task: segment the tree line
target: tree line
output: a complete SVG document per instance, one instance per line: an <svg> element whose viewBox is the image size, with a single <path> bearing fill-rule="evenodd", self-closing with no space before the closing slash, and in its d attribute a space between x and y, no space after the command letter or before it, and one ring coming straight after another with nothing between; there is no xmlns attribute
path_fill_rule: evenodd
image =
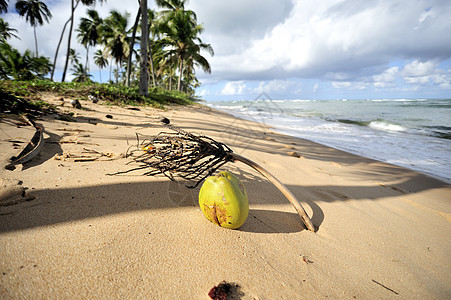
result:
<svg viewBox="0 0 451 300"><path fill-rule="evenodd" d="M38 48L37 27L50 22L52 15L46 4L39 0L16 0L15 7L17 11L33 28L35 43L35 51L26 50L22 53L12 47L7 41L12 38L20 38L16 29L12 27L0 17L0 78L26 80L48 76L54 81L56 64L61 57L61 52L65 51L64 64L61 81L66 81L68 70L72 72L74 82L90 82L92 77L91 63L89 59L91 49L97 48L93 56L102 83L101 71L109 67L109 82L130 87L139 87L140 94L146 95L149 87L160 87L170 90L176 90L194 94L194 89L200 85L195 72L196 67L201 68L204 72L211 73L211 68L207 59L202 55L202 51L214 55L212 47L201 40L200 35L203 31L203 25L198 24L195 12L185 8L186 0L155 0L159 11L148 9L146 0L138 0L139 8L135 16L133 25L130 21L130 14L112 10L106 18L101 18L96 10L92 8L96 3L102 4L108 0L71 0L71 9L70 14L62 29L52 63L48 57L39 56ZM88 7L86 16L80 19L79 27L74 29L74 14L79 5ZM73 34L76 34L77 41L85 47L84 59L71 46ZM8 10L8 0L0 0L0 14ZM62 42L67 35L67 44L64 50Z"/></svg>

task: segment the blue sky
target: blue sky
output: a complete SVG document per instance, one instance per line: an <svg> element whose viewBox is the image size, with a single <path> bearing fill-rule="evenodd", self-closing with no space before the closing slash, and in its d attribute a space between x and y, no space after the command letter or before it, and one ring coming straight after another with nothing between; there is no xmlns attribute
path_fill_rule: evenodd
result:
<svg viewBox="0 0 451 300"><path fill-rule="evenodd" d="M200 23L204 24L205 30L201 37L204 42L211 44L216 54L212 57L205 53L211 64L212 74L205 74L199 69L198 77L203 85L196 92L208 101L225 100L254 99L264 91L273 99L332 99L381 98L451 98L451 17L451 0L366 0L296 0L230 0L226 1L190 0L188 7L196 12ZM51 23L38 28L40 54L53 58L61 28L69 16L69 0L45 1L53 12ZM18 29L21 40L9 40L18 49L34 49L32 29L10 9L10 13L1 15L13 27ZM103 18L112 9L130 12L130 27L138 6L137 1L108 0L106 4L95 6ZM74 38L73 47L84 57L85 49L76 43ZM57 79L62 69L63 55L57 61ZM76 16L77 20L85 14L86 7L79 7ZM92 66L92 72L97 80L99 76L96 67ZM106 70L102 75L103 81L109 77ZM154 2L149 0L149 7L155 7Z"/></svg>

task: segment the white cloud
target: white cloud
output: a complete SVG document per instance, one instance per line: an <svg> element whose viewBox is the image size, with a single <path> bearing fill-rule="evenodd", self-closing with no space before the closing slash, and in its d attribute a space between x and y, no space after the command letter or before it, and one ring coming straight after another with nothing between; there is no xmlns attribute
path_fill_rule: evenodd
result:
<svg viewBox="0 0 451 300"><path fill-rule="evenodd" d="M404 77L404 80L409 84L424 84L429 82L430 78L430 76L420 76L416 77Z"/></svg>
<svg viewBox="0 0 451 300"><path fill-rule="evenodd" d="M205 31L202 38L206 43L211 43L215 50L217 56L230 55L241 53L250 46L254 40L263 38L272 28L286 19L290 13L293 5L292 1L288 0L233 0L223 1L197 0L188 2L188 7L196 12L199 22L204 24Z"/></svg>
<svg viewBox="0 0 451 300"><path fill-rule="evenodd" d="M213 76L229 79L254 80L267 79L276 76L281 79L292 77L318 77L327 78L326 74L345 74L349 78L364 74L371 76L379 73L380 67L389 64L393 58L428 60L431 55L442 59L450 57L451 49L451 40L442 38L448 35L451 25L451 1L412 1L408 3L398 0L364 1L344 0L326 0L322 1L306 0L304 1L294 1L291 13L284 21L277 24L262 37L251 35L246 36L245 49L238 47L240 51L212 57ZM251 11L248 11L249 18L254 18ZM211 35L213 47L216 39Z"/></svg>
<svg viewBox="0 0 451 300"><path fill-rule="evenodd" d="M352 83L350 82L339 82L335 81L331 83L334 88L347 88L351 87Z"/></svg>
<svg viewBox="0 0 451 300"><path fill-rule="evenodd" d="M373 83L375 87L380 88L394 86L397 76L399 72L399 67L390 67L383 72L379 74L377 74L373 76L374 83Z"/></svg>
<svg viewBox="0 0 451 300"><path fill-rule="evenodd" d="M432 78L433 81L437 84L443 89L451 89L451 70L448 70L448 73L446 74L433 75Z"/></svg>
<svg viewBox="0 0 451 300"><path fill-rule="evenodd" d="M445 89L449 89L451 76L451 70L446 70L440 69L438 63L434 61L421 62L417 60L414 60L404 66L400 73L403 77L404 81L408 84L417 85L425 85L430 83L434 83L439 84L440 88Z"/></svg>
<svg viewBox="0 0 451 300"><path fill-rule="evenodd" d="M434 62L430 61L422 62L415 60L405 65L402 71L402 74L407 77L420 77L429 75L436 72L436 69L438 64Z"/></svg>
<svg viewBox="0 0 451 300"><path fill-rule="evenodd" d="M272 93L276 93L287 92L288 90L293 88L296 84L297 83L293 81L283 80L271 80L273 81L266 82L262 81L260 82L258 87L254 89L254 92L259 94L264 92L268 94Z"/></svg>
<svg viewBox="0 0 451 300"><path fill-rule="evenodd" d="M246 87L246 86L243 81L235 81L233 82L227 82L224 87L220 93L222 95L242 95Z"/></svg>
<svg viewBox="0 0 451 300"><path fill-rule="evenodd" d="M210 95L210 91L207 89L202 89L198 91L197 94L198 96L203 97Z"/></svg>
<svg viewBox="0 0 451 300"><path fill-rule="evenodd" d="M426 86L449 90L450 86L451 39L446 38L451 30L451 1L435 0L419 0L413 1L391 0L366 1L350 0L244 0L217 1L205 0L192 0L187 6L196 12L200 23L204 24L205 30L201 37L203 42L211 44L215 51L215 57L206 56L212 68L212 74L208 75L198 72L199 79L206 85L220 86L219 92L213 91L209 94L241 95L266 91L270 93L299 93L300 80L308 78L321 83L321 90L315 83L309 93L324 93L328 88L346 90L363 90L373 86L376 90L403 90L402 85L407 85L406 91L420 90ZM40 54L53 59L62 28L70 14L70 0L48 0L53 16L49 23L37 28ZM34 50L33 28L12 11L13 1L9 1L10 13L1 15L12 27L18 29L21 40L11 39L10 43L22 51L26 49ZM138 6L138 1L108 0L104 5L95 7L103 18L113 9L130 13L129 24L131 28ZM87 7L81 6L76 11L72 46L84 58L85 50L76 40L76 31L81 17L85 15ZM56 69L62 71L67 42L67 34L61 46ZM154 0L148 4L155 9Z"/></svg>
<svg viewBox="0 0 451 300"><path fill-rule="evenodd" d="M345 88L352 90L363 90L367 88L369 84L365 82L361 81L357 81L353 82L345 81L339 82L335 81L331 83L334 88L342 89Z"/></svg>

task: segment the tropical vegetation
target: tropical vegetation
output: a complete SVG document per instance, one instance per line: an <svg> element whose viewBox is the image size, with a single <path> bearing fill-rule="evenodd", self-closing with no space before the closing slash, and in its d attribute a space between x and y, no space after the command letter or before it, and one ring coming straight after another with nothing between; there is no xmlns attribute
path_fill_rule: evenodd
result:
<svg viewBox="0 0 451 300"><path fill-rule="evenodd" d="M35 40L35 48L34 55L29 49L22 52L14 48L8 43L9 39L20 38L19 33L0 17L0 78L6 80L36 80L40 82L47 77L53 82L55 69L61 50L65 47L65 58L61 81L65 82L69 70L73 82L84 86L93 85L104 88L108 85L145 96L152 93L159 95L152 100L170 99L179 97L183 93L189 96L194 96L195 88L200 85L196 75L196 70L200 69L207 73L211 73L211 66L202 53L213 55L213 47L201 40L200 36L204 29L202 24L198 24L196 13L185 8L187 0L154 0L160 10L155 11L147 8L147 0L141 0L133 21L130 20L130 14L126 12L112 11L103 19L94 8L95 3L102 4L108 0L70 0L71 5L70 14L62 29L53 60L39 55L36 28L46 22L51 22L52 13L42 0L16 0L15 4L16 10L33 28ZM94 71L100 73L109 67L109 79L107 85L92 83ZM75 29L76 41L85 47L84 60L71 48L72 34ZM80 19L79 26L74 28L74 14L79 5L87 7L86 16ZM8 0L0 0L0 13L8 10ZM67 34L67 45L63 45L62 41ZM94 57L91 63L89 57Z"/></svg>
<svg viewBox="0 0 451 300"><path fill-rule="evenodd" d="M32 26L34 30L35 48L36 51L34 56L38 57L38 46L36 30L37 25L43 25L44 21L49 22L52 15L50 11L45 3L39 0L17 0L15 7L20 16L24 16L27 22Z"/></svg>

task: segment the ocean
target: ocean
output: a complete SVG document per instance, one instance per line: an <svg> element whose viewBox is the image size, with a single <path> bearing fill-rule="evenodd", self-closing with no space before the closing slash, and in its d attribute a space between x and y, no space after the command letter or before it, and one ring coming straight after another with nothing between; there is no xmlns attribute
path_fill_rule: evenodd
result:
<svg viewBox="0 0 451 300"><path fill-rule="evenodd" d="M404 167L437 177L451 184L451 99L405 99L339 100L272 100L267 98L250 101L246 100L234 101L213 101L205 103L210 107L227 112L239 118L255 121L269 126L278 132L309 140L354 154Z"/></svg>

